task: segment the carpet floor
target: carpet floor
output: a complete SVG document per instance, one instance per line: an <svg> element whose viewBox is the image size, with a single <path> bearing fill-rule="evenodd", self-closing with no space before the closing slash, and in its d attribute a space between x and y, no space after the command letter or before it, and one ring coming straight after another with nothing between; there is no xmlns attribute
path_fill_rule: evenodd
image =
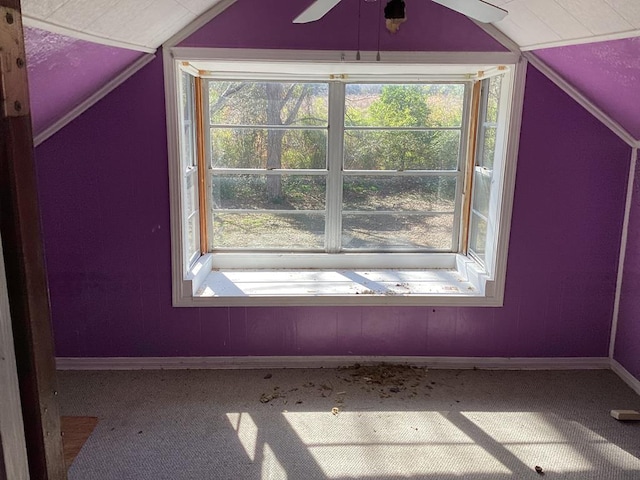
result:
<svg viewBox="0 0 640 480"><path fill-rule="evenodd" d="M287 479L292 480L332 479L521 480L540 478L578 480L640 479L640 423L619 423L608 414L613 409L640 409L640 398L610 371L533 371L429 370L395 366L356 366L342 369L94 372L59 372L61 414L98 417L98 424L70 468L69 480Z"/></svg>

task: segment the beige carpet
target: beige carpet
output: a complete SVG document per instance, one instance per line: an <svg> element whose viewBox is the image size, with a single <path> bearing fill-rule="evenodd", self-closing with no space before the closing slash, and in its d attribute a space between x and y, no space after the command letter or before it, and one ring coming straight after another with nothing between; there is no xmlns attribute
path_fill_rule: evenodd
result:
<svg viewBox="0 0 640 480"><path fill-rule="evenodd" d="M99 423L69 471L70 480L113 479L149 480L208 479L361 479L490 480L542 478L534 469L540 466L545 479L581 480L640 479L640 423L620 423L609 416L610 409L640 409L640 398L610 371L540 372L450 371L381 367L364 367L334 370L75 372L59 373L62 414L98 416Z"/></svg>

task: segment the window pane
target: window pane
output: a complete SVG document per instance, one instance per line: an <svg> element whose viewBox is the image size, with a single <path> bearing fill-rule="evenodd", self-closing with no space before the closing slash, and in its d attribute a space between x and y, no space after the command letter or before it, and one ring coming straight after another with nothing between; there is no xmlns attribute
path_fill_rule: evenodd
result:
<svg viewBox="0 0 640 480"><path fill-rule="evenodd" d="M249 209L272 210L324 210L326 195L326 178L322 176L261 175L217 175L212 177L212 209Z"/></svg>
<svg viewBox="0 0 640 480"><path fill-rule="evenodd" d="M182 112L182 119L186 121L191 121L192 117L191 110L193 109L191 108L193 101L193 93L194 77L183 71L181 72L180 87L180 93L181 101L180 101Z"/></svg>
<svg viewBox="0 0 640 480"><path fill-rule="evenodd" d="M486 117L486 122L496 123L498 115L499 107L499 102L502 83L502 75L498 76L495 76L489 79L489 89L487 102Z"/></svg>
<svg viewBox="0 0 640 480"><path fill-rule="evenodd" d="M486 103L481 106L481 111L485 112L481 122L479 146L476 156L473 181L472 202L472 209L469 230L469 250L479 259L484 261L487 241L487 219L491 217L490 207L494 162L496 153L497 123L500 104L499 105L502 83L502 75L483 80L483 99Z"/></svg>
<svg viewBox="0 0 640 480"><path fill-rule="evenodd" d="M187 217L193 213L198 207L198 198L197 175L197 170L193 170L193 171L186 175L185 182L185 202L184 206L185 210L184 214Z"/></svg>
<svg viewBox="0 0 640 480"><path fill-rule="evenodd" d="M472 213L471 217L470 236L470 241L469 248L477 257L484 261L486 248L487 228L487 222L483 219Z"/></svg>
<svg viewBox="0 0 640 480"><path fill-rule="evenodd" d="M344 249L384 249L403 248L418 249L451 250L452 246L453 224L453 214L431 215L375 214L362 215L352 214L343 214L343 221L342 245Z"/></svg>
<svg viewBox="0 0 640 480"><path fill-rule="evenodd" d="M396 211L419 211L454 212L455 203L456 179L452 177L364 176L346 176L343 182L343 210L353 210L368 211L373 210Z"/></svg>
<svg viewBox="0 0 640 480"><path fill-rule="evenodd" d="M246 248L285 249L324 249L325 215L316 213L295 213L290 214L254 213L213 213L213 248Z"/></svg>
<svg viewBox="0 0 640 480"><path fill-rule="evenodd" d="M180 91L181 99L180 105L181 113L181 126L182 134L180 139L182 154L182 162L184 168L196 165L194 142L194 124L193 120L194 114L194 101L193 96L194 82L194 78L185 72L181 72L181 79Z"/></svg>
<svg viewBox="0 0 640 480"><path fill-rule="evenodd" d="M362 130L346 130L344 141L345 146L344 159L345 170L457 170L460 145L460 130L434 131Z"/></svg>
<svg viewBox="0 0 640 480"><path fill-rule="evenodd" d="M462 119L464 96L464 86L459 84L349 84L346 87L345 110L345 125L351 126L404 127L457 127L461 125Z"/></svg>
<svg viewBox="0 0 640 480"><path fill-rule="evenodd" d="M211 125L308 125L323 126L327 125L328 111L328 85L319 83L246 82L217 82L213 81L209 84L209 101L210 121Z"/></svg>
<svg viewBox="0 0 640 480"><path fill-rule="evenodd" d="M258 129L248 128L242 129L220 128L211 128L211 156L213 168L244 168L277 169L281 168L290 169L326 169L327 135L327 130L306 130Z"/></svg>
<svg viewBox="0 0 640 480"><path fill-rule="evenodd" d="M489 169L493 169L494 159L495 155L495 151L496 133L497 131L495 127L487 127L484 132L483 147L483 155L481 161L481 165Z"/></svg>
<svg viewBox="0 0 640 480"><path fill-rule="evenodd" d="M199 217L197 214L189 218L187 222L187 247L188 253L187 257L190 258L200 249L199 242Z"/></svg>
<svg viewBox="0 0 640 480"><path fill-rule="evenodd" d="M482 167L476 167L474 174L473 199L472 208L485 217L488 217L489 213L489 204L491 188L492 171Z"/></svg>
<svg viewBox="0 0 640 480"><path fill-rule="evenodd" d="M194 141L193 143L194 136L192 127L192 123L183 123L183 129L181 141L182 145L182 150L183 166L187 167L196 165L196 161L194 153Z"/></svg>

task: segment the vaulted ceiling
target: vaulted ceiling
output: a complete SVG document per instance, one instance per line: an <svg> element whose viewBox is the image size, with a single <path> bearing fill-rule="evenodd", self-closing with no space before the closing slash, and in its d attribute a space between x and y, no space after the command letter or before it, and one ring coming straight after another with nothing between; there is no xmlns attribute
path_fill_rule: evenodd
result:
<svg viewBox="0 0 640 480"><path fill-rule="evenodd" d="M200 15L221 1L219 0L23 0L22 5L26 25L46 29L62 29L92 35L99 39L115 41L143 50L157 47ZM605 39L629 37L640 35L640 0L488 0L509 11L508 17L494 25L526 50ZM309 4L312 0L291 0L291 12L281 12L293 18ZM406 0L409 16L413 4L430 0ZM361 0L342 0L351 3Z"/></svg>
<svg viewBox="0 0 640 480"><path fill-rule="evenodd" d="M255 11L250 2L263 2L268 0L121 0L22 0L22 6L27 35L27 57L32 78L36 69L40 79L31 85L31 96L47 103L47 98L55 96L49 77L64 85L64 62L76 65L74 74L86 78L82 91L65 108L84 100L91 90L98 90L146 53L152 53L167 40L212 8L226 4L243 4L244 20ZM493 25L523 50L533 50L535 55L568 81L588 99L616 121L636 139L640 139L640 115L635 108L635 92L640 91L640 41L632 37L640 37L640 0L487 0L509 11L508 17ZM44 130L65 112L48 107L33 109L36 132ZM330 13L335 21L346 22L340 15L355 15L360 1L367 5L380 0L343 0L343 4ZM310 4L312 0L289 0L285 10L276 12L288 22ZM408 21L429 0L406 0ZM445 9L438 4L429 4L430 10ZM109 61L95 61L96 55Z"/></svg>
<svg viewBox="0 0 640 480"><path fill-rule="evenodd" d="M75 32L87 39L91 39L87 35L95 37L95 41L118 44L143 51L156 48L221 0L22 0L22 7L25 25L71 35Z"/></svg>
<svg viewBox="0 0 640 480"><path fill-rule="evenodd" d="M524 50L532 50L562 45L567 45L636 36L640 35L640 1L636 0L490 0L489 2L508 10L509 14L505 19L494 25L514 41Z"/></svg>

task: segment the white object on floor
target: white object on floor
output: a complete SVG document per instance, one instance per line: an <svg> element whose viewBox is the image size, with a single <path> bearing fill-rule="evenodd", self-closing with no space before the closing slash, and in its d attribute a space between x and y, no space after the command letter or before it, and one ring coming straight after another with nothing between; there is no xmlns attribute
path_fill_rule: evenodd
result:
<svg viewBox="0 0 640 480"><path fill-rule="evenodd" d="M611 416L616 419L622 421L640 421L640 412L633 410L611 410Z"/></svg>

